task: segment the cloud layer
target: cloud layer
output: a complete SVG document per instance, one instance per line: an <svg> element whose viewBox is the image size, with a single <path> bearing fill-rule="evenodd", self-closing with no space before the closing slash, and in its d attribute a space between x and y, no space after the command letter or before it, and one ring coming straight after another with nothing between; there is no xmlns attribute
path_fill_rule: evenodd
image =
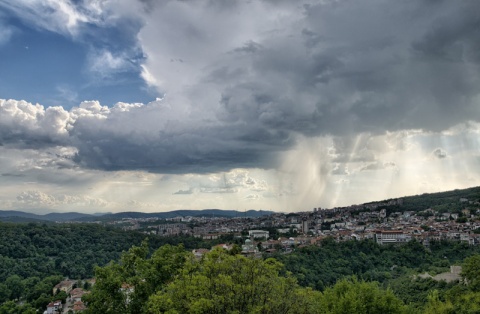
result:
<svg viewBox="0 0 480 314"><path fill-rule="evenodd" d="M154 101L147 105L120 103L108 109L97 102L85 102L67 112L61 107L44 107L23 102L2 100L1 135L3 144L42 145L67 145L77 148L76 163L85 167L110 170L133 169L170 173L211 172L241 167L276 168L278 153L292 148L298 136L335 136L347 138L358 133L382 134L388 131L419 129L426 131L441 131L480 116L478 88L480 84L476 12L480 7L476 2L412 1L397 3L377 0L359 4L348 1L274 2L258 1L234 1L224 4L207 1L171 1L138 3L127 12L124 1L88 2L74 5L68 2L37 2L21 16L39 27L67 35L81 37L88 33L86 26L109 27L129 18L139 25L136 44L146 56L142 66L145 78L168 96L162 101ZM121 55L99 49L92 58L91 68L103 78L130 66ZM26 3L8 7L18 15ZM52 15L58 23L49 22ZM39 14L43 19L34 19Z"/></svg>
<svg viewBox="0 0 480 314"><path fill-rule="evenodd" d="M5 159L0 162L18 171L4 171L1 175L12 180L42 167L80 171L136 171L172 175L177 181L168 192L168 198L175 199L219 195L231 201L240 199L251 202L269 198L279 200L295 196L292 207L329 197L331 205L341 203L341 193L359 193L368 184L385 187L377 190L380 195L395 195L387 186L416 184L409 192L436 190L427 178L435 176L465 185L466 179L449 177L446 170L465 176L460 161L473 165L478 157L478 122L480 118L480 23L477 17L480 5L477 1L451 1L409 0L405 1L369 0L360 3L346 0L282 1L265 0L216 2L207 0L189 1L18 1L14 4L0 0L0 6L33 28L58 34L87 47L86 67L92 81L107 86L114 84L124 72L136 73L163 98L147 103L123 103L106 106L97 101L84 101L73 107L48 107L19 100L0 99L0 148L14 155L21 153L41 156L27 171ZM16 202L50 202L55 205L68 199L78 203L89 201L67 193L46 193L33 189ZM0 32L0 45L6 45L15 34L11 27ZM274 169L275 174L251 176L244 169ZM67 86L63 91L79 96ZM0 14L0 25L8 25ZM470 182L477 182L475 175Z"/></svg>

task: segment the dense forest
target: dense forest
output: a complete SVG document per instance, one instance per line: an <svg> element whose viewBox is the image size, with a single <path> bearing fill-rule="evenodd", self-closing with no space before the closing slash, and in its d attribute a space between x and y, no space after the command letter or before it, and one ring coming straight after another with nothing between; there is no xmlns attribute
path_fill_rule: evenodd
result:
<svg viewBox="0 0 480 314"><path fill-rule="evenodd" d="M79 279L93 278L95 266L103 266L111 261L118 260L122 253L134 245L140 245L147 235L131 231L123 231L119 228L107 227L95 224L44 224L32 223L24 224L0 223L0 303L12 301L3 305L9 309L0 313L13 313L15 305L12 300L26 301L41 312L45 309L45 305L52 301L52 287L64 278ZM211 246L222 241L232 240L233 236L207 242L193 237L179 237L163 238L151 235L148 239L149 250L154 250L166 244L176 245L182 243L186 249Z"/></svg>
<svg viewBox="0 0 480 314"><path fill-rule="evenodd" d="M106 265L110 260L117 260L123 251L127 251L132 245L139 245L147 235L132 231L123 231L117 228L103 226L95 224L40 224L32 223L24 224L0 223L0 282L5 281L10 275L18 275L23 278L35 276L61 275L75 279L88 278L94 276L94 265ZM171 244L175 245L181 243L188 249L203 247L211 247L215 242L205 242L200 239L192 237L158 237L154 235L149 235L149 244L152 249L157 248L165 244ZM216 242L232 240L233 236L220 239Z"/></svg>
<svg viewBox="0 0 480 314"><path fill-rule="evenodd" d="M327 238L322 242L320 247L316 246L309 246L302 248L291 254L279 254L274 257L284 264L287 270L295 274L301 285L321 290L325 287L333 284L340 278L353 275L368 281L377 281L383 283L388 283L393 279L406 275L425 272L436 273L448 271L450 265L460 265L464 258L480 252L480 247L452 241L432 242L428 249L418 242L414 240L402 245L378 245L372 240L336 242L332 239Z"/></svg>

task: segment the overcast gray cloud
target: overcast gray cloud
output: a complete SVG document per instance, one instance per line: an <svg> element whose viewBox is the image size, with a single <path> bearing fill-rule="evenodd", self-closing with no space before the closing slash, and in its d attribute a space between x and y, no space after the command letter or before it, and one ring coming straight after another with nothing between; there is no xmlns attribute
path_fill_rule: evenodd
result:
<svg viewBox="0 0 480 314"><path fill-rule="evenodd" d="M432 130L442 130L479 114L477 103L478 70L476 13L480 5L473 1L461 2L407 1L403 2L377 1L360 2L342 1L314 2L308 5L259 1L245 2L232 2L231 7L212 6L210 1L180 2L173 1L158 7L152 13L141 33L141 43L148 55L157 56L146 60L145 65L149 73L156 77L159 88L193 96L178 104L214 108L220 120L264 127L275 130L297 131L308 135L329 133L348 134L365 131L378 132L417 128ZM159 35L168 45L149 39ZM171 62L178 58L184 62ZM200 15L207 18L193 19ZM259 15L269 16L260 20Z"/></svg>

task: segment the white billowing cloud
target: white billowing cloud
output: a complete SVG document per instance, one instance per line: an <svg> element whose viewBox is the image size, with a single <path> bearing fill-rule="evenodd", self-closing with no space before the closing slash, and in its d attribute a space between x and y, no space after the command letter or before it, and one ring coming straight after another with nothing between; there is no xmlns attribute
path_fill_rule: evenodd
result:
<svg viewBox="0 0 480 314"><path fill-rule="evenodd" d="M112 111L117 112L127 112L133 109L142 107L143 105L144 104L136 103L132 104L121 102L119 102L112 107ZM159 101L161 100L156 100Z"/></svg>
<svg viewBox="0 0 480 314"><path fill-rule="evenodd" d="M188 195L196 193L216 193L220 194L229 193L235 193L240 194L254 192L260 192L267 191L270 187L266 180L271 180L271 175L266 175L258 169L249 170L247 169L234 169L230 171L216 174L204 175L188 175L185 183L190 187L187 189L181 189L173 193L176 195ZM251 176L261 175L260 180Z"/></svg>
<svg viewBox="0 0 480 314"><path fill-rule="evenodd" d="M107 202L101 199L97 199L87 196L59 195L56 196L47 194L40 191L32 190L34 191L25 191L19 194L16 199L21 204L30 207L34 206L47 207L58 207L74 205L75 206L87 208L89 207L98 208L105 207L107 204Z"/></svg>
<svg viewBox="0 0 480 314"><path fill-rule="evenodd" d="M17 200L22 203L29 204L27 205L42 206L50 206L55 205L56 201L55 197L46 194L39 191L26 191L21 193L21 194L17 196Z"/></svg>
<svg viewBox="0 0 480 314"><path fill-rule="evenodd" d="M0 99L0 142L7 143L20 143L27 146L34 146L38 145L42 146L47 143L65 143L68 136L68 129L71 122L69 113L61 107L50 107L46 109L42 106L38 104L34 105L24 101L8 100Z"/></svg>

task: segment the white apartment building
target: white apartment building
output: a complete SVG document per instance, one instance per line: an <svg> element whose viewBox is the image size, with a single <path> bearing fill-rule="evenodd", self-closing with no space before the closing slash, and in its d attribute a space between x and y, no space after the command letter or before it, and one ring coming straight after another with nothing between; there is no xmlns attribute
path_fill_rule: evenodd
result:
<svg viewBox="0 0 480 314"><path fill-rule="evenodd" d="M401 243L405 243L411 240L411 235L403 233L403 231L389 230L377 230L375 233L375 241L379 244L390 244Z"/></svg>

